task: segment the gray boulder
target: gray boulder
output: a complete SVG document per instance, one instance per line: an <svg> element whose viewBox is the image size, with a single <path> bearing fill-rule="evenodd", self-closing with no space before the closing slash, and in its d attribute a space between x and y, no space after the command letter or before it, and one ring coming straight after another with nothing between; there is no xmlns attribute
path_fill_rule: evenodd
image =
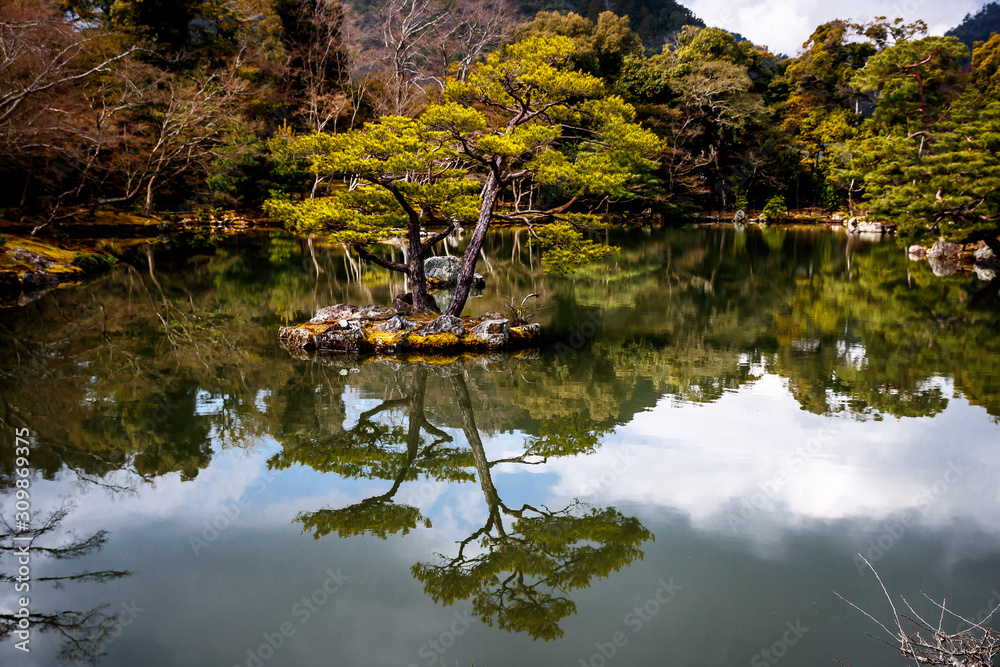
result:
<svg viewBox="0 0 1000 667"><path fill-rule="evenodd" d="M935 259L956 258L960 256L962 249L961 245L944 241L944 239L939 239L927 252L928 259Z"/></svg>
<svg viewBox="0 0 1000 667"><path fill-rule="evenodd" d="M976 266L988 269L1000 269L1000 259L995 256L991 248L981 241L974 254L974 257Z"/></svg>
<svg viewBox="0 0 1000 667"><path fill-rule="evenodd" d="M330 351L361 351L366 347L364 332L360 321L343 319L332 323L323 332L315 333L308 327L282 327L279 331L279 340L286 346L294 349L305 350Z"/></svg>
<svg viewBox="0 0 1000 667"><path fill-rule="evenodd" d="M378 326L377 329L383 331L393 333L397 333L401 331L413 330L416 326L416 323L398 315L395 315Z"/></svg>
<svg viewBox="0 0 1000 667"><path fill-rule="evenodd" d="M473 326L470 332L472 336L482 341L489 347L503 347L509 342L509 331L510 325L508 320L504 319L487 319Z"/></svg>
<svg viewBox="0 0 1000 667"><path fill-rule="evenodd" d="M321 333L314 334L311 341L318 351L357 351L361 349L361 343L364 339L364 332L360 321L353 319L349 320L343 319Z"/></svg>
<svg viewBox="0 0 1000 667"><path fill-rule="evenodd" d="M343 320L379 320L386 319L394 315L395 311L390 307L377 305L356 306L347 304L337 304L319 309L310 321L312 323L325 323Z"/></svg>
<svg viewBox="0 0 1000 667"><path fill-rule="evenodd" d="M919 245L914 244L908 247L908 255L911 260L918 260L925 259L927 255L926 249Z"/></svg>
<svg viewBox="0 0 1000 667"><path fill-rule="evenodd" d="M862 232L884 234L895 232L895 225L880 222L860 220L857 224L857 231Z"/></svg>
<svg viewBox="0 0 1000 667"><path fill-rule="evenodd" d="M456 284L461 263L461 258L453 256L444 256L440 257L430 257L424 261L424 266L425 274L428 280L437 285L447 286ZM476 272L474 275L473 286L481 288L485 285L485 278Z"/></svg>
<svg viewBox="0 0 1000 667"><path fill-rule="evenodd" d="M415 333L422 335L427 335L443 333L449 333L459 336L465 335L465 326L463 321L459 317L447 315L441 315L425 325Z"/></svg>

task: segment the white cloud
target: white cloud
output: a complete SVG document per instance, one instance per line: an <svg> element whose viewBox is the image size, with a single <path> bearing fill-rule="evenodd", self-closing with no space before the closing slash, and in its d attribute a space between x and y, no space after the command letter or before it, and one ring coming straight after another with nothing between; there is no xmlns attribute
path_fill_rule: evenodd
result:
<svg viewBox="0 0 1000 667"><path fill-rule="evenodd" d="M838 2L827 2L820 0L688 0L685 4L707 24L740 33L755 43L768 46L774 52L796 55L815 28L822 23L835 19L869 20L875 16L884 15L890 18L900 17L909 22L921 19L928 24L930 33L939 35L961 22L967 13L975 13L983 4L983 0L955 0L946 4L928 0L842 0Z"/></svg>
<svg viewBox="0 0 1000 667"><path fill-rule="evenodd" d="M690 517L697 527L726 529L732 516L739 517L746 502L747 534L775 524L787 530L804 522L848 520L868 522L909 514L922 526L939 527L967 519L991 534L1000 535L1000 517L995 510L1000 494L995 481L1000 471L995 455L997 428L983 411L960 398L952 398L947 409L936 417L860 422L846 418L830 419L804 412L776 376L766 375L758 382L699 409L675 409L666 400L618 430L595 455L552 461L547 466L560 477L553 490L555 496L584 498L598 504L624 504L679 512ZM935 379L945 396L954 393L950 381Z"/></svg>

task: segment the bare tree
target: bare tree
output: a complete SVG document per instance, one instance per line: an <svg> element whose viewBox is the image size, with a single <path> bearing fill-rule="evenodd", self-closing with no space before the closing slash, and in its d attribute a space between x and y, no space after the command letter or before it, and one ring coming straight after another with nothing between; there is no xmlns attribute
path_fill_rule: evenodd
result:
<svg viewBox="0 0 1000 667"><path fill-rule="evenodd" d="M443 91L449 78L464 81L473 65L488 52L500 44L509 34L514 23L512 9L508 0L469 0L456 6L451 18L444 26L439 37L434 39L431 78Z"/></svg>
<svg viewBox="0 0 1000 667"><path fill-rule="evenodd" d="M241 51L224 69L210 72L197 72L189 76L178 76L138 61L126 60L89 95L89 134L92 144L85 163L84 181L79 188L90 190L92 205L119 203L142 197L144 214L151 214L157 189L192 170L207 167L218 155L217 149L225 140L227 131L239 122L239 111L248 83L239 73L244 61Z"/></svg>
<svg viewBox="0 0 1000 667"><path fill-rule="evenodd" d="M876 576L893 612L892 628L888 627L869 613L837 594L842 599L873 621L892 638L892 642L880 637L875 638L900 651L903 656L919 665L946 667L992 667L996 656L1000 653L1000 635L984 625L1000 607L995 607L982 621L971 621L946 608L944 601L938 602L924 594L925 598L937 609L938 620L926 621L905 599L901 598L910 614L902 614L898 612L883 582L869 561L859 554ZM967 625L968 629L950 633L944 629L945 618L953 618Z"/></svg>
<svg viewBox="0 0 1000 667"><path fill-rule="evenodd" d="M32 180L45 182L51 195L41 212L47 223L55 219L62 200L74 190L78 182L74 178L81 162L85 163L93 140L86 125L88 102L85 93L87 87L128 58L135 49L111 50L105 48L108 35L76 26L54 7L46 3L32 4L4 3L0 7L0 157L5 167L20 172L25 178L19 205L25 206Z"/></svg>
<svg viewBox="0 0 1000 667"><path fill-rule="evenodd" d="M345 9L340 0L299 0L293 4L285 19L284 37L290 83L300 105L297 112L311 131L322 132L332 123L332 130L336 132L338 119L352 106L349 92L344 90L348 77L343 40Z"/></svg>
<svg viewBox="0 0 1000 667"><path fill-rule="evenodd" d="M507 36L512 25L512 12L509 0L470 0L460 3L445 4L442 0L391 0L376 10L361 16L349 18L345 26L345 45L348 55L356 110L364 96L379 115L394 115L410 113L426 98L430 90L442 91L450 79L464 80L472 66Z"/></svg>

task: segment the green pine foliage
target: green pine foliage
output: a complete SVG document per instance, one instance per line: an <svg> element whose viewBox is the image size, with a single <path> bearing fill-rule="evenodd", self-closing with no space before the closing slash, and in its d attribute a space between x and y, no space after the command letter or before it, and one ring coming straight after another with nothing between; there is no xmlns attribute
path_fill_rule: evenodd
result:
<svg viewBox="0 0 1000 667"><path fill-rule="evenodd" d="M528 223L550 269L564 272L614 251L587 238L586 230L600 221L595 215L549 210L496 211L496 195L515 178L530 179L568 200L631 197L630 184L637 174L654 166L650 158L659 150L659 139L636 123L634 109L617 96L605 94L602 79L567 67L575 46L566 36L532 36L496 51L465 81L448 84L443 101L429 106L418 118L385 117L361 129L337 134L318 133L296 137L284 131L269 144L277 162L300 162L318 182L333 183L346 178L350 185L331 187L323 197L295 201L278 195L267 202L266 211L297 231L325 231L336 242L348 244L360 251L409 227L410 235L428 225L477 222L488 225L494 216Z"/></svg>
<svg viewBox="0 0 1000 667"><path fill-rule="evenodd" d="M784 197L780 195L774 195L765 205L762 212L765 217L769 220L780 219L784 217L788 214L788 209Z"/></svg>
<svg viewBox="0 0 1000 667"><path fill-rule="evenodd" d="M994 100L982 107L966 99L960 108L953 109L953 116L936 124L932 149L918 157L919 138L882 137L872 142L869 149L878 156L878 162L867 176L870 208L875 215L899 222L899 235L905 241L943 237L952 241L966 241L995 236L1000 225L1000 102Z"/></svg>

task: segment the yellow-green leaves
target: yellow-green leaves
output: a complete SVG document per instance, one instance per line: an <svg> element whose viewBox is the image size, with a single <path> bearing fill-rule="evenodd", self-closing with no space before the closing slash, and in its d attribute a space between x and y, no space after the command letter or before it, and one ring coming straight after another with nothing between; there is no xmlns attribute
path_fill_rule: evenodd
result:
<svg viewBox="0 0 1000 667"><path fill-rule="evenodd" d="M570 222L556 222L540 227L535 231L536 241L543 249L542 258L546 273L568 274L579 266L601 260L618 252L619 248L596 242L587 238L579 227ZM595 223L597 219L592 216L575 216L577 223Z"/></svg>
<svg viewBox="0 0 1000 667"><path fill-rule="evenodd" d="M419 118L385 117L360 129L336 135L317 134L294 138L283 132L271 144L272 153L283 160L300 162L324 184L343 178L353 186L336 190L322 199L299 202L272 200L267 210L293 228L304 231L327 230L338 241L364 245L397 234L428 222L491 220L497 194L515 180L532 180L548 188L548 199L626 199L635 176L651 169L662 145L658 137L635 122L635 110L618 95L604 96L602 80L567 66L574 42L564 36L534 36L497 50L464 81L450 83L445 102L430 105ZM553 220L535 228L550 270L565 272L577 265L602 258L615 250L587 239L578 226L581 220L566 214L550 215L533 211L527 215ZM480 197L485 186L491 196Z"/></svg>
<svg viewBox="0 0 1000 667"><path fill-rule="evenodd" d="M565 67L574 48L573 39L561 36L534 36L507 46L490 55L485 63L469 76L467 81L450 83L445 95L452 101L478 101L510 110L532 109L566 100L592 96L602 91L603 85L599 78L569 69Z"/></svg>
<svg viewBox="0 0 1000 667"><path fill-rule="evenodd" d="M588 121L593 134L584 137L570 154L551 148L541 153L529 165L541 184L561 187L569 196L588 196L626 198L631 196L628 186L638 174L653 168L656 164L651 160L661 149L661 141L656 135L633 122L634 110L618 96L586 101L578 105Z"/></svg>
<svg viewBox="0 0 1000 667"><path fill-rule="evenodd" d="M399 229L407 224L407 216L390 194L383 189L369 186L350 190L341 190L331 196L295 202L285 199L273 198L265 202L264 208L267 215L282 221L287 228L304 233L322 231L329 232L332 240L342 243L358 243L367 244L390 238L399 233Z"/></svg>
<svg viewBox="0 0 1000 667"><path fill-rule="evenodd" d="M486 119L478 110L452 102L432 105L420 116L419 123L429 132L441 132L453 138L462 137L486 131L487 127Z"/></svg>
<svg viewBox="0 0 1000 667"><path fill-rule="evenodd" d="M453 153L434 129L414 119L404 117L388 116L361 129L337 134L317 133L295 137L281 133L268 144L272 154L281 159L299 159L305 162L308 172L322 176L352 176L371 179L402 178L412 172L426 171L442 161L453 157Z"/></svg>

